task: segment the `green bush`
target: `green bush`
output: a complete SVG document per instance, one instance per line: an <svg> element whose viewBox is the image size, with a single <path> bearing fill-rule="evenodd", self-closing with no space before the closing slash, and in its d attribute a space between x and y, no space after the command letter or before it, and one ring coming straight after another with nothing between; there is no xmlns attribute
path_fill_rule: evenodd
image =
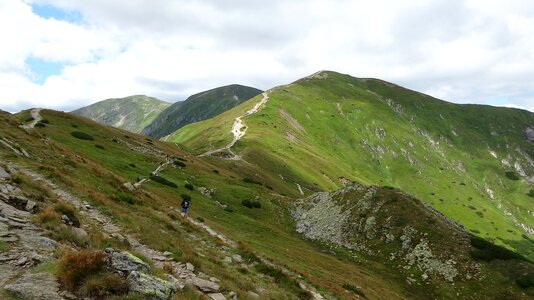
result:
<svg viewBox="0 0 534 300"><path fill-rule="evenodd" d="M185 163L181 162L183 161L175 160L174 163L176 166L182 167L186 167Z"/></svg>
<svg viewBox="0 0 534 300"><path fill-rule="evenodd" d="M50 120L44 119L41 120L37 123L47 124L51 123L48 121Z"/></svg>
<svg viewBox="0 0 534 300"><path fill-rule="evenodd" d="M224 209L224 211L231 213L235 212L234 211L234 209L232 207L228 206L227 205Z"/></svg>
<svg viewBox="0 0 534 300"><path fill-rule="evenodd" d="M78 139L85 140L94 140L93 136L90 135L84 132L78 131L74 131L70 133L72 136Z"/></svg>
<svg viewBox="0 0 534 300"><path fill-rule="evenodd" d="M118 193L115 198L119 201L125 202L129 204L135 204L136 202L133 196L132 196L128 194L122 193Z"/></svg>
<svg viewBox="0 0 534 300"><path fill-rule="evenodd" d="M528 194L527 192L527 196L532 197L534 198L534 189L531 189L529 192Z"/></svg>
<svg viewBox="0 0 534 300"><path fill-rule="evenodd" d="M31 116L29 117L24 121L26 122L30 122L36 120Z"/></svg>
<svg viewBox="0 0 534 300"><path fill-rule="evenodd" d="M76 124L71 124L71 127L76 128L78 128L78 125Z"/></svg>
<svg viewBox="0 0 534 300"><path fill-rule="evenodd" d="M243 181L247 183L257 184L258 185L262 185L261 183L251 178L247 177L243 178Z"/></svg>
<svg viewBox="0 0 534 300"><path fill-rule="evenodd" d="M101 145L97 144L94 146L99 149L105 150L105 147Z"/></svg>
<svg viewBox="0 0 534 300"><path fill-rule="evenodd" d="M516 180L515 181L520 179L520 178L516 172L511 171L507 171L506 173L505 171L505 175L508 179L512 180Z"/></svg>
<svg viewBox="0 0 534 300"><path fill-rule="evenodd" d="M175 183L168 180L160 176L154 175L150 175L150 179L163 185L170 186L168 187L176 188L178 187Z"/></svg>
<svg viewBox="0 0 534 300"><path fill-rule="evenodd" d="M202 223L205 221L204 218L200 217L197 217L197 220Z"/></svg>
<svg viewBox="0 0 534 300"><path fill-rule="evenodd" d="M16 184L21 184L23 180L22 179L20 176L13 176L15 177L11 178L11 181Z"/></svg>
<svg viewBox="0 0 534 300"><path fill-rule="evenodd" d="M312 299L312 295L307 292L302 290L299 286L298 282L287 275L280 270L260 262L254 267L257 272L264 274L273 278L275 283L282 287L292 291L299 296L298 299Z"/></svg>
<svg viewBox="0 0 534 300"><path fill-rule="evenodd" d="M248 208L261 208L261 204L260 202L246 199L244 200L242 200L242 205Z"/></svg>
<svg viewBox="0 0 534 300"><path fill-rule="evenodd" d="M35 124L35 127L42 128L46 127L46 124L44 123L39 122Z"/></svg>
<svg viewBox="0 0 534 300"><path fill-rule="evenodd" d="M181 194L181 198L184 200L189 201L191 201L191 196L187 194Z"/></svg>
<svg viewBox="0 0 534 300"><path fill-rule="evenodd" d="M194 191L194 187L193 184L189 183L185 183L184 187L187 189L192 191L193 189Z"/></svg>

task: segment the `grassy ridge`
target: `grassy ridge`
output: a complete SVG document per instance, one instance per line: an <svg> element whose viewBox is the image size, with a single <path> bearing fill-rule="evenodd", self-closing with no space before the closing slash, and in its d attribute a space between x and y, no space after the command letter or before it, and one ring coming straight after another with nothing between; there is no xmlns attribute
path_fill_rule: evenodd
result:
<svg viewBox="0 0 534 300"><path fill-rule="evenodd" d="M524 128L534 125L534 114L523 110L474 105L459 105L449 103L375 79L360 79L332 72L323 72L270 91L268 104L258 113L244 119L249 128L245 137L235 145L235 151L243 155L246 161L252 164L258 174L266 179L300 184L307 194L317 189L330 190L340 186L340 177L368 184L387 185L398 187L416 196L463 225L477 235L493 240L534 259L534 252L519 223L534 229L534 219L528 212L534 210L534 204L527 195L532 185L525 178L510 180L505 176L506 171L518 172L513 168L516 163L531 177L534 173L532 162L534 147L525 139ZM233 119L260 99L256 98L213 119L186 126L172 135L171 140L182 143L200 153L222 144L230 139L229 133ZM508 161L512 167L506 167L502 160ZM292 192L299 193L295 184Z"/></svg>

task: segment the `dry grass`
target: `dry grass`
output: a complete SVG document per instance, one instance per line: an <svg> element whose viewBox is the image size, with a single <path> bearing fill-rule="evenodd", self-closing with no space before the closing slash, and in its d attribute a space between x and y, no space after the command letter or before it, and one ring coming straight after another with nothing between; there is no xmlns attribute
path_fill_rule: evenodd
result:
<svg viewBox="0 0 534 300"><path fill-rule="evenodd" d="M38 213L35 217L36 221L43 227L47 229L50 229L55 228L61 224L61 218L59 214L52 208L50 207L46 207Z"/></svg>
<svg viewBox="0 0 534 300"><path fill-rule="evenodd" d="M84 281L92 276L101 272L105 268L104 253L101 251L96 251L84 250L80 251L64 250L59 259L58 266L58 278L63 286L70 290L74 290L81 285Z"/></svg>

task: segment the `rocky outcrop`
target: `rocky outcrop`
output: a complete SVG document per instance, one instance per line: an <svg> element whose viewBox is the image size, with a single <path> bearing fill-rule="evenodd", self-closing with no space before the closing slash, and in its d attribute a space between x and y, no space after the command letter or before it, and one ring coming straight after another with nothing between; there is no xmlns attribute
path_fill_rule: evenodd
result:
<svg viewBox="0 0 534 300"><path fill-rule="evenodd" d="M534 128L528 127L526 128L525 128L524 132L526 137L529 142L534 142Z"/></svg>
<svg viewBox="0 0 534 300"><path fill-rule="evenodd" d="M458 279L470 279L477 273L477 265L469 257L470 246L468 236L460 226L433 209L417 200L395 189L361 185L350 183L341 189L331 193L321 192L297 201L292 214L296 222L296 230L311 239L330 243L373 256L380 256L397 264L398 268L410 274L421 273L421 281L430 280L444 280L452 282Z"/></svg>
<svg viewBox="0 0 534 300"><path fill-rule="evenodd" d="M108 254L106 258L108 267L123 277L127 277L131 272L136 271L144 273L148 273L150 267L139 258L126 251L122 252L116 251L111 248L106 248L104 253Z"/></svg>
<svg viewBox="0 0 534 300"><path fill-rule="evenodd" d="M141 295L146 299L150 299L165 300L171 299L175 291L174 285L168 281L163 280L145 273L140 272L136 271L132 271L127 277L127 279L130 289L130 291L135 292Z"/></svg>
<svg viewBox="0 0 534 300"><path fill-rule="evenodd" d="M18 278L14 283L4 286L5 290L14 294L24 299L41 300L65 300L59 293L59 284L54 275L47 273L27 273Z"/></svg>

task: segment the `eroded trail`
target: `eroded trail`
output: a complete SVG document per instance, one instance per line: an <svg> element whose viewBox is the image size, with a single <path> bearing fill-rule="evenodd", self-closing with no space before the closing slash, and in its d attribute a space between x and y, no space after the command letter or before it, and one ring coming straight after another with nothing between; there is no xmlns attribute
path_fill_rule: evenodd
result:
<svg viewBox="0 0 534 300"><path fill-rule="evenodd" d="M40 114L41 109L39 108L33 108L30 113L33 120L29 123L25 125L22 125L22 128L26 129L30 129L34 128L36 124L42 120L42 118Z"/></svg>
<svg viewBox="0 0 534 300"><path fill-rule="evenodd" d="M242 119L247 116L253 115L259 111L267 102L269 98L267 92L262 93L263 98L250 109L246 111L243 115L235 118L231 131L233 138L231 142L224 147L219 149L209 151L198 156L201 157L208 156L222 152L227 151L233 156L225 159L234 160L242 160L242 158L234 153L231 148L235 145L235 143L244 137L246 133L248 128Z"/></svg>

